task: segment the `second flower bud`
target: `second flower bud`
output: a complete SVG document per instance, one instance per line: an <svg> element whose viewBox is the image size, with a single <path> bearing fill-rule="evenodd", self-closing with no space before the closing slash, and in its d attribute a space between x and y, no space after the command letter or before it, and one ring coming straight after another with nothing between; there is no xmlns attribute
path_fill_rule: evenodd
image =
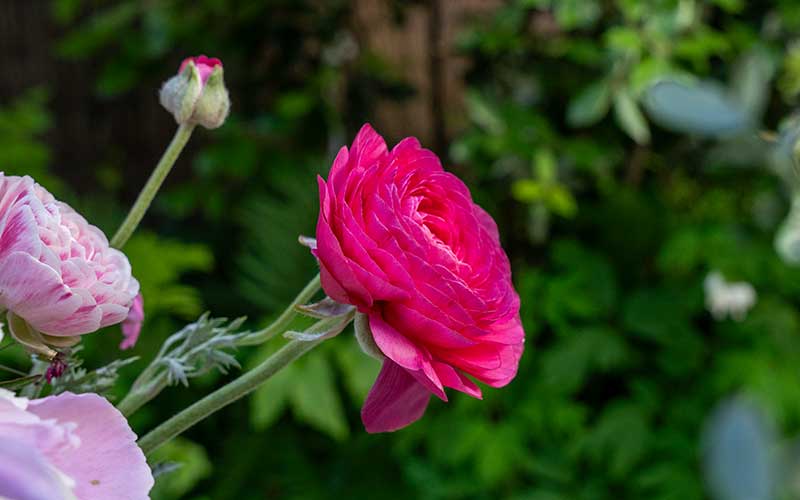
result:
<svg viewBox="0 0 800 500"><path fill-rule="evenodd" d="M178 124L200 125L208 129L212 129L220 127L227 117L230 107L230 99L224 83L223 66L220 60L202 55L185 59L182 63L178 73L164 84L160 92L160 102L174 117Z"/></svg>

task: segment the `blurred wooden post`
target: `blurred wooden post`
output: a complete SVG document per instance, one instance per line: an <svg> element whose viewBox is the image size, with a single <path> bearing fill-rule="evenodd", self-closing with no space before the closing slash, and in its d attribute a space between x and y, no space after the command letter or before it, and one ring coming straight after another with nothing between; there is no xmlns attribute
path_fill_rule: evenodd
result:
<svg viewBox="0 0 800 500"><path fill-rule="evenodd" d="M465 59L458 55L455 46L458 34L474 19L486 16L504 3L500 0L430 0L413 4L403 9L404 19L400 23L394 18L390 0L353 0L354 24L357 38L363 50L374 52L390 64L417 92L415 96L402 101L382 100L374 111L377 129L393 141L412 134L444 156L449 141L464 124L464 85L463 74L467 67Z"/></svg>

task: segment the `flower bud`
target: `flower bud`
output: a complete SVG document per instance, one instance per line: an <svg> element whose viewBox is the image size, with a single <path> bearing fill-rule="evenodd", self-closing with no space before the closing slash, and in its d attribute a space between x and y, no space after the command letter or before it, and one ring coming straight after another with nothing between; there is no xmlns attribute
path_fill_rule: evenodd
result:
<svg viewBox="0 0 800 500"><path fill-rule="evenodd" d="M208 129L217 128L223 124L228 114L230 106L229 95L224 83L223 66L220 60L216 58L210 58L202 55L185 59L180 66L179 73L167 81L163 86L160 92L160 101L163 107L173 114L178 124L187 124L201 125Z"/></svg>

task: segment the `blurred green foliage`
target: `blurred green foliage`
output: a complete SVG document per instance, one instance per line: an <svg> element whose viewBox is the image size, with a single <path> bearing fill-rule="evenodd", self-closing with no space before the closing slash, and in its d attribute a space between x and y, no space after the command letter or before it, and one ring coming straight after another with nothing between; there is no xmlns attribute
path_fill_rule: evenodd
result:
<svg viewBox="0 0 800 500"><path fill-rule="evenodd" d="M346 334L328 343L265 384L251 399L217 414L159 453L159 459L186 464L160 478L154 499L369 498L562 500L643 498L677 500L709 497L701 468L703 427L718 400L746 391L773 417L784 436L800 434L800 269L781 259L772 242L798 185L790 154L798 130L788 118L800 93L800 6L789 0L761 3L732 0L511 0L459 35L457 49L470 63L464 100L469 123L439 156L457 166L479 202L496 217L514 268L529 343L517 379L504 390L486 390L483 402L455 393L447 405L433 401L424 420L396 434L372 436L363 432L357 412L378 368ZM234 103L233 115L221 130L201 135L189 178L169 184L152 211L160 229L139 232L126 249L144 289L147 320L137 353L147 359L167 335L206 309L233 317L247 313L255 326L266 323L314 273L314 261L296 241L298 234L313 234L317 207L315 173L325 173L335 149L347 142L379 98L402 98L411 92L402 72L365 47L343 58L342 40L349 40L351 2L179 0L166 2L54 0L52 13L68 32L53 50L62 57L100 66L94 91L105 98L125 99L132 87L158 85L182 55L204 52L223 57ZM34 90L0 109L0 163L7 172L26 173L75 204L109 233L125 211L122 200L104 206L73 194L60 181L43 137L50 123L46 91ZM755 286L759 299L744 321L714 321L704 307L703 280L712 269ZM207 392L220 378L210 373L187 390L170 389L133 418L140 432ZM115 357L118 333L111 331L85 339L87 364L99 366ZM239 355L250 366L277 347L272 344ZM24 356L10 348L0 353L3 362L24 368ZM117 389L121 395L143 364L126 367ZM421 3L390 2L398 14Z"/></svg>

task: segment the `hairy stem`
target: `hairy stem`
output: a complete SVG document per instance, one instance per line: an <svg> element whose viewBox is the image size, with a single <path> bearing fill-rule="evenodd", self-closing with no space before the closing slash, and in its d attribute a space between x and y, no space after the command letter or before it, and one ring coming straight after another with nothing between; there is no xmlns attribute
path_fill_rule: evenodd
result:
<svg viewBox="0 0 800 500"><path fill-rule="evenodd" d="M298 313L296 306L305 304L321 289L320 277L318 273L305 287L285 310L280 315L274 322L265 328L243 339L240 345L256 345L264 342L285 331L291 323Z"/></svg>
<svg viewBox="0 0 800 500"><path fill-rule="evenodd" d="M139 446L146 455L151 453L165 443L222 408L240 399L253 391L273 375L324 341L325 337L320 337L314 340L292 340L270 357L257 366L226 385L220 388L183 410L148 433L139 440ZM342 317L336 317L318 321L310 330L318 332L323 332L332 327L342 324Z"/></svg>
<svg viewBox="0 0 800 500"><path fill-rule="evenodd" d="M191 136L195 125L181 124L178 128L172 140L138 196L128 214L111 241L111 247L122 248L126 243L139 224L165 179Z"/></svg>

